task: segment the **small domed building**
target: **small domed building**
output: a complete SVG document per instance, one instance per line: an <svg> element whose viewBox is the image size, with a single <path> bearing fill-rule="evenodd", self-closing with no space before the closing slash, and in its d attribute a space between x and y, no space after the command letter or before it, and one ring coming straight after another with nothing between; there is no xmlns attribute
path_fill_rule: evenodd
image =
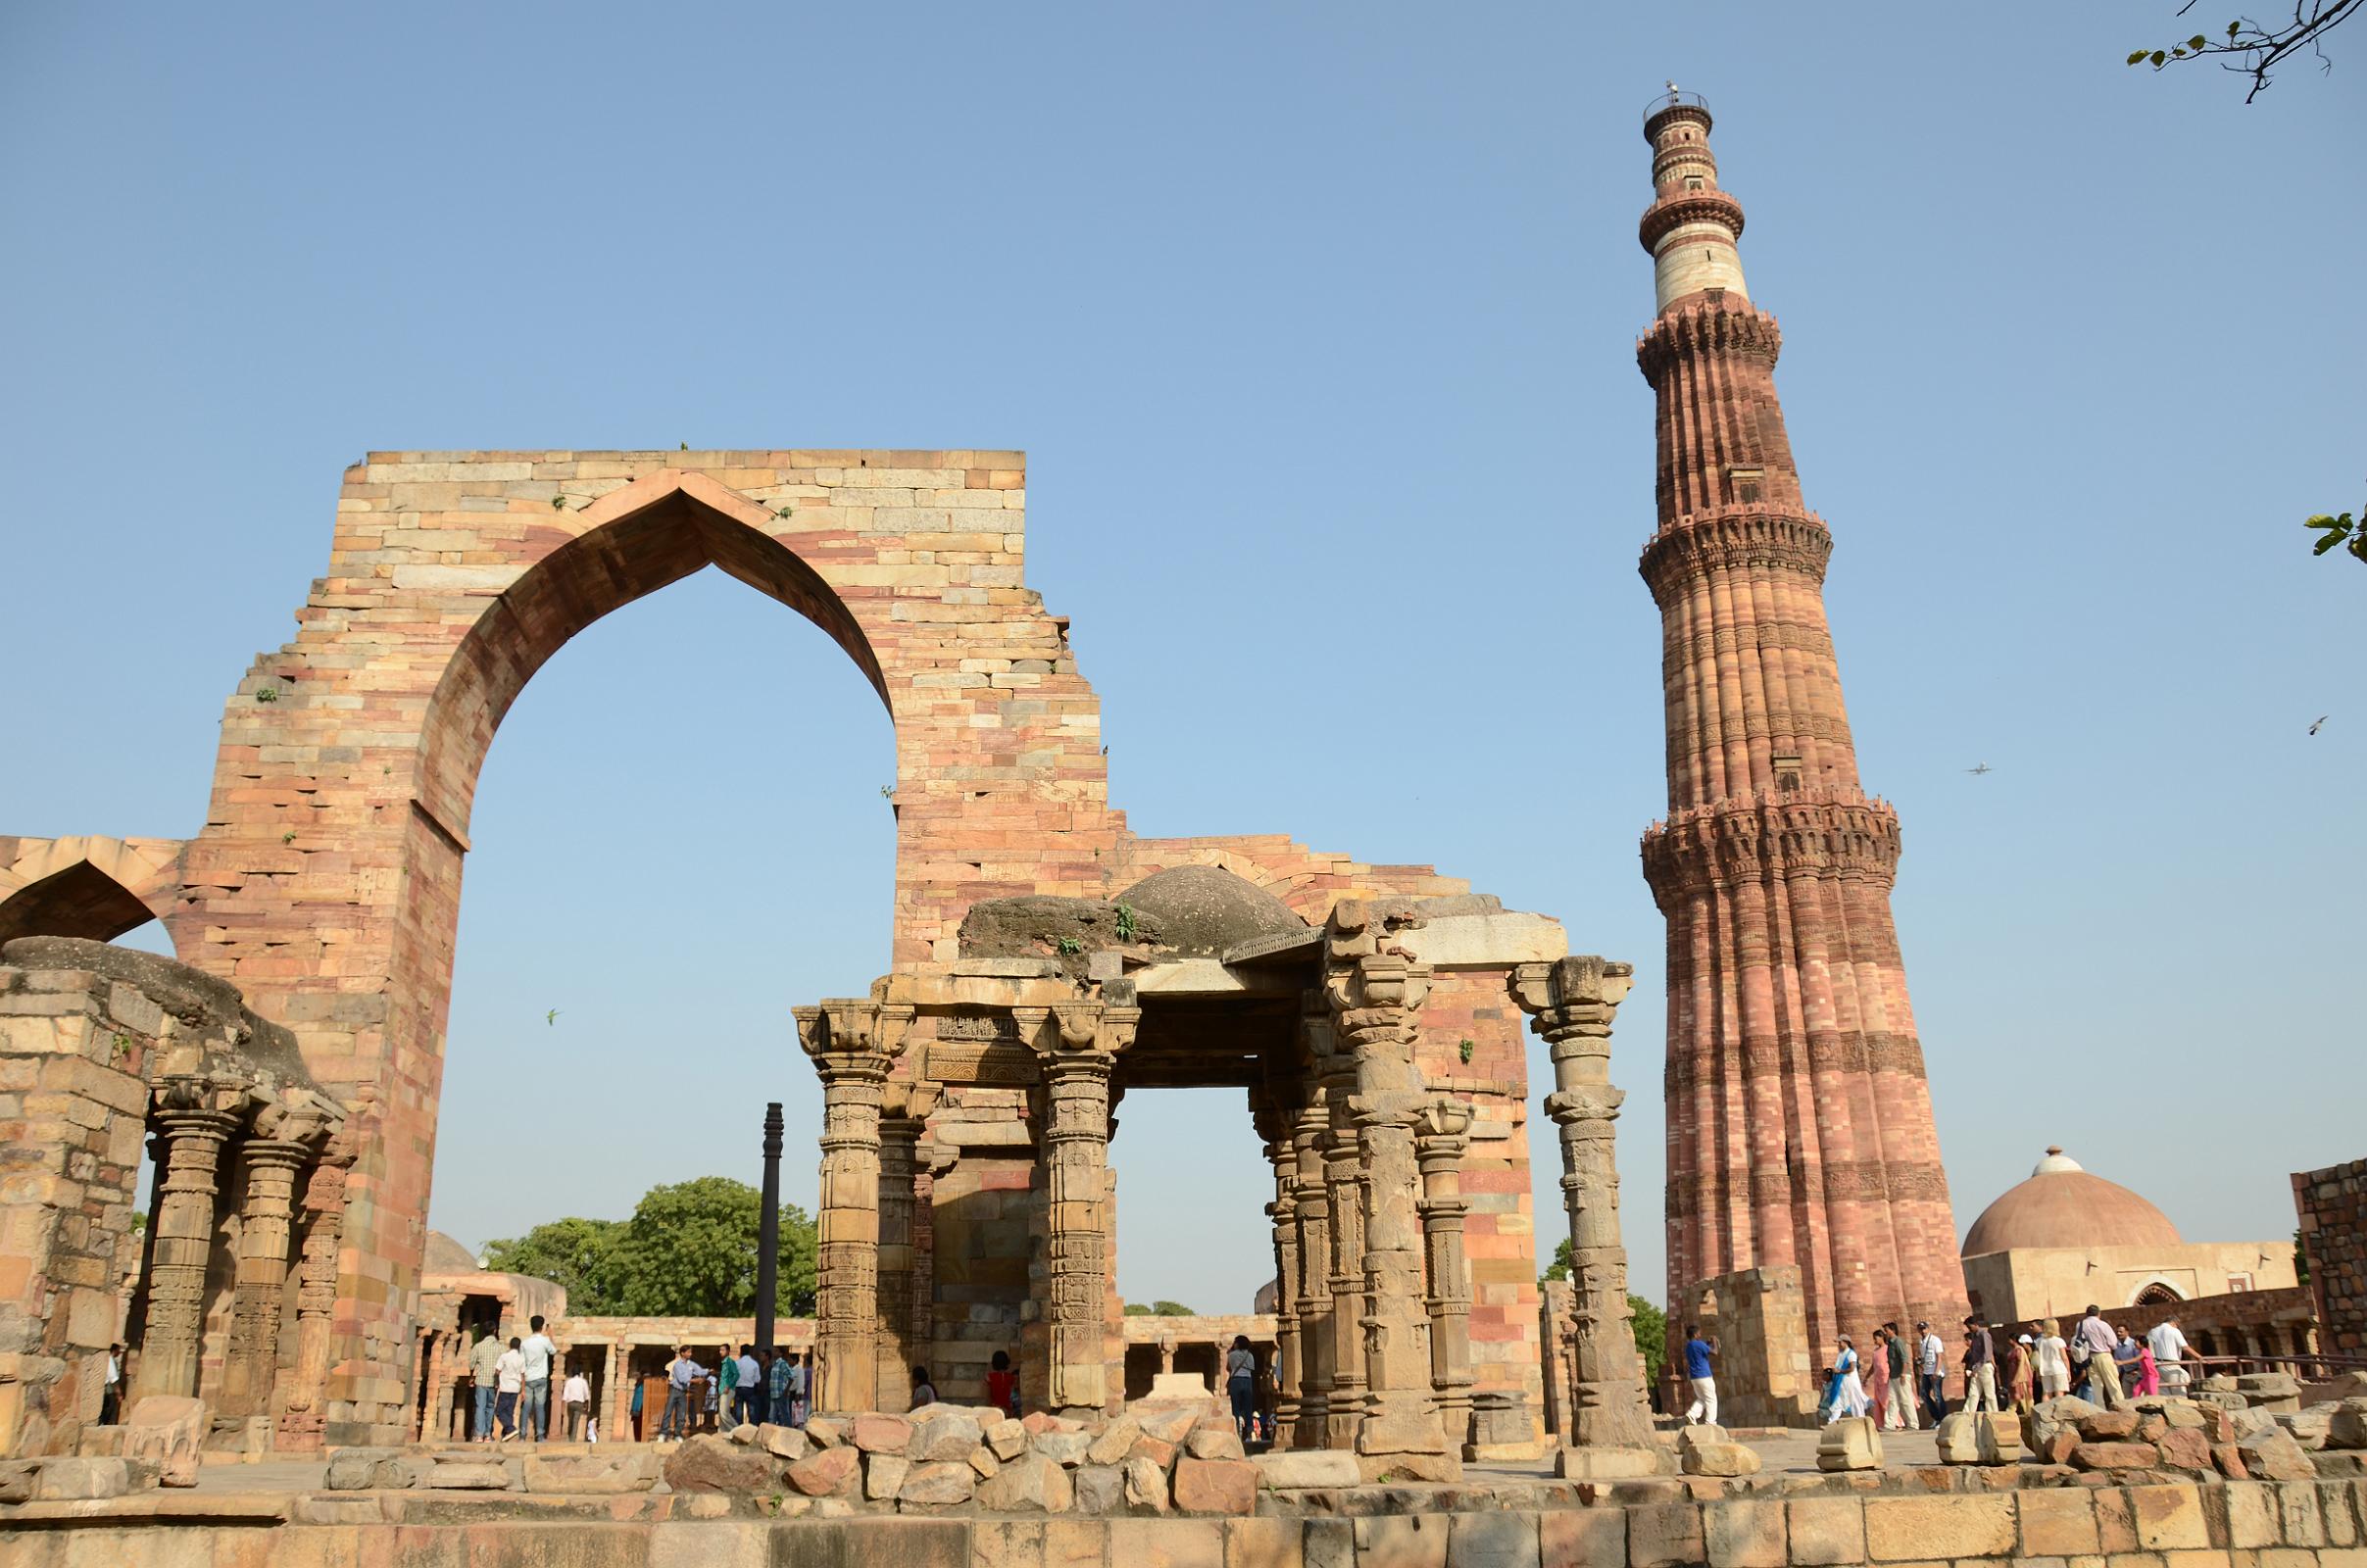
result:
<svg viewBox="0 0 2367 1568"><path fill-rule="evenodd" d="M1975 1219L1963 1242L1963 1268L1969 1302L1988 1321L2011 1323L2048 1316L2068 1318L2092 1302L2112 1308L2161 1305L2229 1293L2288 1289L2297 1284L2291 1239L2226 1243L2187 1243L2167 1215L2141 1194L2092 1173L2054 1145L2025 1180L1998 1197Z"/></svg>

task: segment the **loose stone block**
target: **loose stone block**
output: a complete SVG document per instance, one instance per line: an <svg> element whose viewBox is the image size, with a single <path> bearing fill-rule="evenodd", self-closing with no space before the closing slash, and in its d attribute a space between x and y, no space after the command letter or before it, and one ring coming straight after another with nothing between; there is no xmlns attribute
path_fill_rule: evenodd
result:
<svg viewBox="0 0 2367 1568"><path fill-rule="evenodd" d="M799 1428L781 1426L768 1426L764 1429L764 1445L767 1452L782 1460L793 1461L806 1457L813 1447L808 1438Z"/></svg>
<svg viewBox="0 0 2367 1568"><path fill-rule="evenodd" d="M425 1485L437 1490L509 1491L512 1478L507 1464L500 1461L437 1461ZM738 1488L686 1486L675 1482L675 1491L734 1490ZM759 1465L759 1477L768 1477L769 1465Z"/></svg>
<svg viewBox="0 0 2367 1568"><path fill-rule="evenodd" d="M1360 1483L1360 1472L1353 1453L1324 1449L1297 1449L1259 1455L1251 1460L1258 1469L1262 1486L1277 1490L1353 1487Z"/></svg>
<svg viewBox="0 0 2367 1568"><path fill-rule="evenodd" d="M948 1415L916 1423L902 1452L916 1463L965 1461L967 1454L981 1442L977 1426L963 1415Z"/></svg>
<svg viewBox="0 0 2367 1568"><path fill-rule="evenodd" d="M990 1511L1062 1513L1068 1511L1073 1499L1073 1485L1060 1463L1031 1450L1007 1463L995 1476L979 1484L975 1494L980 1505Z"/></svg>
<svg viewBox="0 0 2367 1568"><path fill-rule="evenodd" d="M984 1441L999 1460L1008 1461L1014 1458L1027 1447L1029 1433L1022 1423L1014 1419L1006 1419L983 1431Z"/></svg>
<svg viewBox="0 0 2367 1568"><path fill-rule="evenodd" d="M1178 1509L1191 1513L1248 1514L1254 1510L1257 1492L1257 1471L1243 1459L1200 1459L1188 1455L1178 1460L1173 1481L1173 1498Z"/></svg>
<svg viewBox="0 0 2367 1568"><path fill-rule="evenodd" d="M1083 1462L1092 1443L1090 1435L1081 1432L1069 1433L1047 1432L1030 1439L1030 1451L1057 1464L1072 1466Z"/></svg>
<svg viewBox="0 0 2367 1568"><path fill-rule="evenodd" d="M1721 1500L1703 1504L1702 1526L1705 1550L1710 1568L1785 1568L1789 1551L1785 1503L1775 1500Z"/></svg>
<svg viewBox="0 0 2367 1568"><path fill-rule="evenodd" d="M1837 1565L1861 1563L1866 1557L1862 1500L1852 1496L1835 1497L1795 1497L1786 1502L1789 1560L1802 1568L1833 1568Z"/></svg>
<svg viewBox="0 0 2367 1568"><path fill-rule="evenodd" d="M863 1456L854 1448L842 1446L823 1449L790 1465L785 1473L788 1484L801 1494L814 1497L849 1495L853 1493L859 1480ZM671 1467L669 1463L667 1479L671 1482Z"/></svg>
<svg viewBox="0 0 2367 1568"><path fill-rule="evenodd" d="M2152 1445L2131 1442L2083 1442L2073 1451L2070 1461L2074 1468L2089 1471L2114 1472L2123 1471L2137 1472L2154 1469L2159 1461L2159 1454Z"/></svg>
<svg viewBox="0 0 2367 1568"><path fill-rule="evenodd" d="M863 1494L872 1500L891 1500L896 1498L912 1471L912 1462L900 1454L885 1452L873 1452L863 1461Z"/></svg>
<svg viewBox="0 0 2367 1568"><path fill-rule="evenodd" d="M1839 1419L1828 1424L1820 1434L1817 1455L1818 1469L1829 1472L1882 1469L1884 1458L1879 1430L1869 1417Z"/></svg>
<svg viewBox="0 0 2367 1568"><path fill-rule="evenodd" d="M100 1457L53 1456L42 1459L33 1490L34 1499L45 1501L81 1500L122 1496L128 1490L129 1474L125 1460L119 1456Z"/></svg>
<svg viewBox="0 0 2367 1568"><path fill-rule="evenodd" d="M664 1479L675 1493L753 1493L770 1490L778 1464L763 1449L738 1446L713 1434L689 1438L665 1460ZM846 1468L852 1472L856 1458L851 1449L846 1454ZM800 1487L810 1494L820 1494L810 1488Z"/></svg>
<svg viewBox="0 0 2367 1568"><path fill-rule="evenodd" d="M1872 1496L1865 1500L1865 1525L1869 1559L1878 1563L2008 1555L2015 1549L2017 1535L2013 1497L2002 1495L1955 1494L1927 1497Z"/></svg>
<svg viewBox="0 0 2367 1568"><path fill-rule="evenodd" d="M1098 1466L1114 1466L1124 1459L1141 1433L1140 1423L1127 1416L1120 1416L1089 1445L1083 1462Z"/></svg>
<svg viewBox="0 0 2367 1568"><path fill-rule="evenodd" d="M1237 1460L1246 1457L1238 1431L1229 1421L1221 1423L1204 1421L1194 1426L1188 1434L1184 1445L1186 1452L1196 1458L1206 1460Z"/></svg>
<svg viewBox="0 0 2367 1568"><path fill-rule="evenodd" d="M204 1403L193 1397L151 1396L137 1399L123 1418L122 1457L154 1461L158 1466L161 1485L171 1488L195 1487L198 1477L200 1446L204 1436L206 1417Z"/></svg>
<svg viewBox="0 0 2367 1568"><path fill-rule="evenodd" d="M914 1423L900 1416L867 1412L854 1417L847 1435L853 1446L865 1452L905 1453L914 1435Z"/></svg>
<svg viewBox="0 0 2367 1568"><path fill-rule="evenodd" d="M1170 1509L1169 1487L1165 1470L1146 1459L1129 1457L1120 1468L1123 1476L1125 1501L1133 1506L1163 1513Z"/></svg>
<svg viewBox="0 0 2367 1568"><path fill-rule="evenodd" d="M971 1498L977 1478L966 1462L948 1461L927 1463L914 1466L896 1494L899 1502L928 1505L948 1505L965 1502Z"/></svg>
<svg viewBox="0 0 2367 1568"><path fill-rule="evenodd" d="M1081 1514L1098 1517L1116 1513L1125 1503L1126 1478L1121 1465L1101 1465L1087 1464L1080 1467L1071 1474L1074 1510Z"/></svg>

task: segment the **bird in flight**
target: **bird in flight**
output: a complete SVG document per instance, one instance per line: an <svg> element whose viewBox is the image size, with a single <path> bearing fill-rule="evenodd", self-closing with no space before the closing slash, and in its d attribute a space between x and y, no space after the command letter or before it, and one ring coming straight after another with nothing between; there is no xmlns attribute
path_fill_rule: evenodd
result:
<svg viewBox="0 0 2367 1568"><path fill-rule="evenodd" d="M548 1011L546 1015L546 1025L554 1027L556 1019L560 1014L560 1009L554 1008Z"/></svg>
<svg viewBox="0 0 2367 1568"><path fill-rule="evenodd" d="M1985 761L1973 767L1964 770L1968 773L1974 775L1983 775L1995 770Z"/></svg>
<svg viewBox="0 0 2367 1568"><path fill-rule="evenodd" d="M2307 733L2312 736L2317 734L2330 715L2322 715L2309 725Z"/></svg>

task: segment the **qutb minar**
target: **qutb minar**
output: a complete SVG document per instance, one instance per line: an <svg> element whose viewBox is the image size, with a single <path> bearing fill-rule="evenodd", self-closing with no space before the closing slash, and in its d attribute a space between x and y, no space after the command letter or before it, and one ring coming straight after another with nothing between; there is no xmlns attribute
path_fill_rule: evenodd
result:
<svg viewBox="0 0 2367 1568"><path fill-rule="evenodd" d="M1673 89L1648 116L1655 194L1639 233L1654 260L1657 316L1637 353L1656 399L1657 524L1639 564L1662 614L1669 814L1643 836L1643 868L1667 924L1667 1262L1671 1311L1681 1316L1701 1281L1738 1270L1795 1264L1801 1273L1808 1330L1816 1347L1890 1319L1954 1328L1966 1312L1957 1240L1890 901L1901 842L1896 811L1861 789L1821 591L1832 536L1804 503L1772 376L1781 339L1775 319L1750 302L1738 249L1744 211L1718 184L1706 105Z"/></svg>

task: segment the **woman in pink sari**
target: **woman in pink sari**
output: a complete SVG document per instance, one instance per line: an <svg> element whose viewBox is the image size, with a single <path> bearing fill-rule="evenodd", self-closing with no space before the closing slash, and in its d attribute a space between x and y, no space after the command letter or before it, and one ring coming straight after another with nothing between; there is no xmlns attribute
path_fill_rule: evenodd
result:
<svg viewBox="0 0 2367 1568"><path fill-rule="evenodd" d="M2158 1370L2149 1345L2141 1340L2137 1378L2132 1396L2157 1396L2160 1392Z"/></svg>
<svg viewBox="0 0 2367 1568"><path fill-rule="evenodd" d="M1864 1381L1870 1409L1880 1426L1889 1427L1888 1386L1889 1380L1888 1335L1886 1330L1877 1327L1872 1337L1872 1347L1866 1359Z"/></svg>

